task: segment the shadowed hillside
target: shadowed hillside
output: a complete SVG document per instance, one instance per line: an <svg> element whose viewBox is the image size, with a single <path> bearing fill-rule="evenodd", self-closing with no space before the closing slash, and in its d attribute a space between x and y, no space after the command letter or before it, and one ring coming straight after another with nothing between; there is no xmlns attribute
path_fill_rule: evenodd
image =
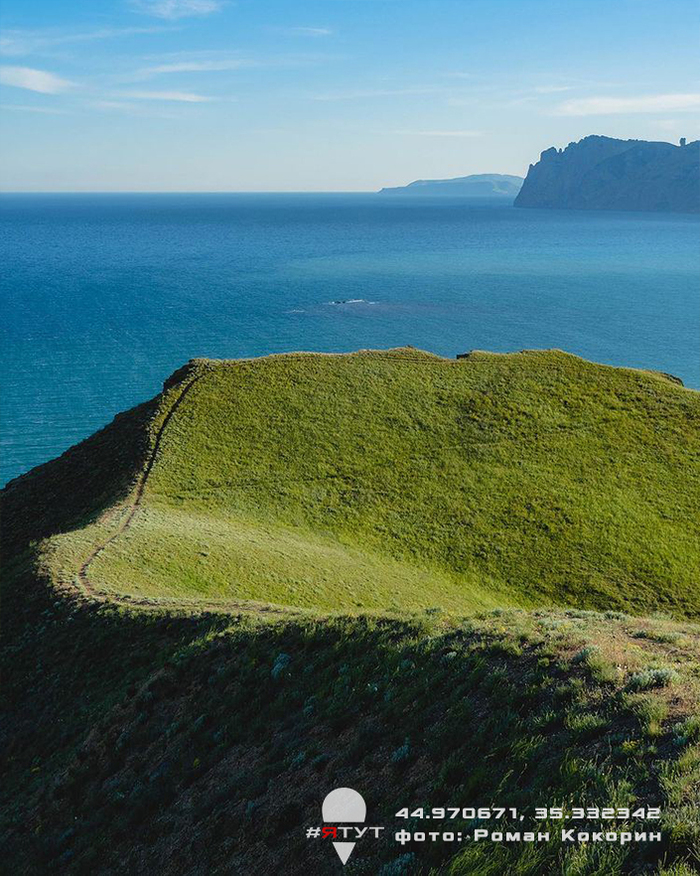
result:
<svg viewBox="0 0 700 876"><path fill-rule="evenodd" d="M699 871L700 669L698 506L700 396L663 375L600 366L557 351L497 355L477 352L455 361L404 348L347 355L296 354L227 362L194 360L166 381L164 392L53 461L12 482L2 493L4 540L1 753L5 792L0 812L0 846L12 874L330 874L339 870L328 842L306 840L305 828L320 823L320 800L333 787L350 786L364 793L373 822L387 827L381 843L360 842L344 872L385 876L623 876L689 876ZM397 820L398 809L451 805L517 808L529 829L551 831L551 840L537 845L396 843L394 830L426 828L418 816ZM619 809L615 830L658 830L663 838L651 844L563 844L534 807L581 805ZM467 833L489 821L461 817L451 826ZM660 806L661 818L652 824L632 812Z"/></svg>
<svg viewBox="0 0 700 876"><path fill-rule="evenodd" d="M525 814L527 830L552 830L552 840L537 847L479 845L360 843L345 870L349 874L487 876L569 876L573 874L692 876L699 855L700 721L698 717L700 627L596 612L510 611L459 619L432 614L407 618L323 618L265 624L252 615L186 616L82 606L48 598L25 581L21 601L4 598L15 619L0 648L5 674L0 732L4 792L0 823L4 863L13 874L283 874L337 874L338 862L327 842L305 840L305 828L319 823L321 798L331 788L350 785L364 793L373 821L390 831L425 829L425 822L395 818L402 806L516 807ZM582 804L589 806L662 807L662 821L617 820L615 830L658 830L664 839L652 844L562 846L556 837L560 824L537 821L534 806ZM458 819L448 827L465 831L490 824ZM593 831L601 826L593 820L575 825Z"/></svg>

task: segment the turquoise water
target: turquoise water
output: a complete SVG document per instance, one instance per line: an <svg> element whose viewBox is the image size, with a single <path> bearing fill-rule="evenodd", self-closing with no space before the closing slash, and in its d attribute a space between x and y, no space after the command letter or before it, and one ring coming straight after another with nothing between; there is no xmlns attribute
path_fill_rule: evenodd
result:
<svg viewBox="0 0 700 876"><path fill-rule="evenodd" d="M294 350L339 351L410 344L448 356L476 348L498 351L558 347L601 362L669 371L700 388L698 219L691 216L523 210L480 202L386 200L371 194L339 195L7 195L0 199L0 253L2 260L2 389L0 478L3 482L56 455L109 421L114 414L155 394L171 371L193 356L236 357Z"/></svg>

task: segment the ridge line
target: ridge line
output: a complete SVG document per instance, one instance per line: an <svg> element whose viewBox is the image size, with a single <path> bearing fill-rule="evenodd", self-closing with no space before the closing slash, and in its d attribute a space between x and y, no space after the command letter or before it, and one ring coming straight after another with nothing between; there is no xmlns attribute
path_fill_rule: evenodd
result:
<svg viewBox="0 0 700 876"><path fill-rule="evenodd" d="M147 482L152 470L166 429L174 414L192 388L204 376L201 372L186 384L166 415L156 434L156 438L144 468L137 484L134 497L128 512L114 533L95 547L81 566L78 572L78 579L89 595L97 597L97 591L88 576L88 571L92 563L106 548L129 528L140 507Z"/></svg>

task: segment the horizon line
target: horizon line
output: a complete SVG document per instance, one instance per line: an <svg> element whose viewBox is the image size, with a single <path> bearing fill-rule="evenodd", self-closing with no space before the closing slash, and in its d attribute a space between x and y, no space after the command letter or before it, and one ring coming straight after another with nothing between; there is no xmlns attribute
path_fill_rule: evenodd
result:
<svg viewBox="0 0 700 876"><path fill-rule="evenodd" d="M379 194L382 189L257 189L253 190L227 189L166 189L158 190L136 189L93 189L19 190L0 190L0 196L7 195L101 194L359 194ZM471 196L482 199L492 197L493 196ZM464 198L470 196L456 195L454 197ZM441 194L441 198L450 197ZM393 188L387 186L381 188ZM509 196L503 194L504 198ZM396 188L404 187L400 185Z"/></svg>

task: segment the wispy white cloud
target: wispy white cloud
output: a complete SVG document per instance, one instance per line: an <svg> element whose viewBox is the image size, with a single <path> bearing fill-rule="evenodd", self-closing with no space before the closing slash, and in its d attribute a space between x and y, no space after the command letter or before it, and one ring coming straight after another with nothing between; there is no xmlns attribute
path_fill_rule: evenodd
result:
<svg viewBox="0 0 700 876"><path fill-rule="evenodd" d="M233 70L245 68L293 68L311 66L346 58L346 56L321 52L296 52L267 55L255 58L245 57L235 50L224 52L217 50L202 50L198 51L180 50L180 51L143 55L143 60L149 62L149 66L144 66L129 78L140 77L168 73L227 70Z"/></svg>
<svg viewBox="0 0 700 876"><path fill-rule="evenodd" d="M132 4L138 11L164 19L173 20L188 17L205 16L220 11L225 4L224 0L132 0Z"/></svg>
<svg viewBox="0 0 700 876"><path fill-rule="evenodd" d="M572 85L555 85L547 85L537 86L532 89L535 94L551 94L564 92L573 90L574 86Z"/></svg>
<svg viewBox="0 0 700 876"><path fill-rule="evenodd" d="M542 102L549 96L574 90L575 86L567 85L543 85L515 90L510 97L505 97L501 96L494 99L493 104L506 108L516 108L542 106Z"/></svg>
<svg viewBox="0 0 700 876"><path fill-rule="evenodd" d="M283 28L285 27L275 28L276 32L290 36L298 36L319 37L330 36L334 33L332 29L327 27L318 27L297 26Z"/></svg>
<svg viewBox="0 0 700 876"><path fill-rule="evenodd" d="M150 34L173 29L165 26L153 27L103 28L89 31L75 32L60 32L53 30L32 30L6 29L0 37L0 54L7 56L18 56L41 53L58 46L69 44L108 39L141 34Z"/></svg>
<svg viewBox="0 0 700 876"><path fill-rule="evenodd" d="M477 138L483 136L485 132L477 130L398 130L393 132L394 134L415 136L430 137L455 138Z"/></svg>
<svg viewBox="0 0 700 876"><path fill-rule="evenodd" d="M27 67L2 65L0 69L0 84L6 85L46 94L58 94L69 90L75 87L75 83L60 77L50 72Z"/></svg>
<svg viewBox="0 0 700 876"><path fill-rule="evenodd" d="M659 120L654 120L649 123L655 128L662 131L671 132L675 131L686 124L686 120L672 119L663 119Z"/></svg>
<svg viewBox="0 0 700 876"><path fill-rule="evenodd" d="M42 114L57 115L62 115L67 114L65 110L54 108L28 105L6 104L1 104L0 109L2 111L17 111Z"/></svg>
<svg viewBox="0 0 700 876"><path fill-rule="evenodd" d="M91 102L85 106L90 109L107 112L114 112L142 118L154 118L154 117L171 120L183 118L180 108L165 108L161 105L156 108L150 104L120 100L106 99L98 99Z"/></svg>
<svg viewBox="0 0 700 876"><path fill-rule="evenodd" d="M442 89L430 87L408 87L410 88L390 89L362 89L332 92L311 95L313 100L322 101L336 101L351 100L369 98L394 97L414 95L432 94L439 93Z"/></svg>
<svg viewBox="0 0 700 876"><path fill-rule="evenodd" d="M133 110L139 108L136 104L129 103L121 100L100 99L89 102L89 106L96 109L107 110Z"/></svg>
<svg viewBox="0 0 700 876"><path fill-rule="evenodd" d="M554 109L555 115L572 116L583 116L640 113L651 113L681 111L700 111L700 93L682 93L676 94L650 95L638 97L619 98L615 97L594 97L569 100L561 104Z"/></svg>
<svg viewBox="0 0 700 876"><path fill-rule="evenodd" d="M183 102L190 103L201 103L214 101L216 98L195 93L190 92L172 91L128 91L117 95L126 99Z"/></svg>
<svg viewBox="0 0 700 876"><path fill-rule="evenodd" d="M288 69L315 66L325 63L330 59L336 60L338 56L331 56L321 53L296 53L258 58L242 57L233 53L224 54L215 51L182 51L145 56L144 60L152 63L133 72L114 75L112 81L125 85L140 83L164 75L197 73L226 72L253 69Z"/></svg>
<svg viewBox="0 0 700 876"><path fill-rule="evenodd" d="M256 66L255 62L245 59L226 59L220 60L183 61L151 66L142 69L136 74L143 79L155 75L187 72L200 72L229 71L249 67Z"/></svg>

